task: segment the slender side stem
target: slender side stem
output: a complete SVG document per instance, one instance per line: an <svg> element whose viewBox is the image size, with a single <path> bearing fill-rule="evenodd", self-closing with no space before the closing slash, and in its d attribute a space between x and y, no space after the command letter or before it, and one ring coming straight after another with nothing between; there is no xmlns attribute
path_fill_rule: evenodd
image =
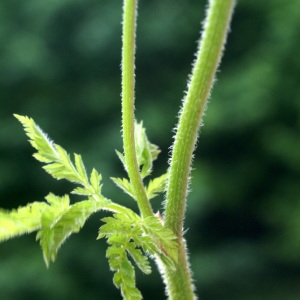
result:
<svg viewBox="0 0 300 300"><path fill-rule="evenodd" d="M122 41L123 45L122 50L122 115L123 137L123 145L124 149L126 166L130 181L133 187L140 211L143 217L154 215L149 201L147 198L145 190L139 171L135 148L134 125L134 88L135 82L134 78L135 58L135 38L136 26L137 4L137 0L124 0L123 13L123 32Z"/></svg>
<svg viewBox="0 0 300 300"><path fill-rule="evenodd" d="M170 299L194 299L193 287L191 283L191 278L185 246L185 242L182 236L183 222L190 172L190 167L201 121L219 62L221 58L234 6L234 0L210 0L208 12L204 25L204 29L198 51L196 60L193 67L191 79L188 86L188 92L183 102L183 106L177 128L169 170L169 180L167 190L164 222L166 227L171 229L175 233L178 238L179 250L179 259L177 271L172 273L169 269L165 270L167 288Z"/></svg>

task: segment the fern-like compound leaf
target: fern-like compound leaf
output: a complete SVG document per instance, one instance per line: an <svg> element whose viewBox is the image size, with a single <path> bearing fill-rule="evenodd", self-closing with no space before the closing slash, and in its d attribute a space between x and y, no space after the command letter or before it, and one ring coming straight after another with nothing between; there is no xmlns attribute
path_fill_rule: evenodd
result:
<svg viewBox="0 0 300 300"><path fill-rule="evenodd" d="M149 262L148 257L143 254L141 250L137 248L137 246L135 242L130 242L126 244L126 249L136 264L142 272L146 274L150 274L151 272L151 268Z"/></svg>
<svg viewBox="0 0 300 300"><path fill-rule="evenodd" d="M157 158L160 151L157 146L149 142L142 122L139 123L135 122L135 144L136 154L138 165L140 169L140 172L142 179L151 174L152 170L153 162ZM132 186L128 179L122 178L111 178L118 187L122 189L125 193L129 194L134 200L135 197ZM153 198L163 189L157 187L159 186L163 180L164 179L158 180L152 183L148 194ZM117 151L116 152L126 171L126 164L124 155Z"/></svg>
<svg viewBox="0 0 300 300"><path fill-rule="evenodd" d="M89 182L85 168L84 164L83 163L81 155L77 154L74 154L75 164L76 170L78 174L80 177L82 184L83 182L85 186L89 184Z"/></svg>
<svg viewBox="0 0 300 300"><path fill-rule="evenodd" d="M154 216L150 216L142 220L142 226L144 233L148 235L151 238L148 242L148 248L150 243L154 244L149 249L155 249L155 254L159 255L164 263L169 267L175 270L176 269L176 265L178 258L178 246L176 241L176 237L173 232L169 229L164 227L162 223L159 218Z"/></svg>
<svg viewBox="0 0 300 300"><path fill-rule="evenodd" d="M96 169L93 168L93 169L90 176L90 183L94 194L99 194L101 193L101 189L102 185L100 183L102 178L101 174L98 173Z"/></svg>
<svg viewBox="0 0 300 300"><path fill-rule="evenodd" d="M142 295L135 285L135 272L129 257L139 267L142 272L149 274L151 270L147 254L154 256L159 256L166 266L176 269L177 253L177 247L176 238L170 230L165 228L157 217L142 218L129 209L118 205L104 198L101 194L101 176L94 168L88 177L81 155L75 153L73 162L69 154L60 146L53 143L31 118L15 115L22 124L31 144L38 151L33 156L38 160L46 164L43 168L56 179L66 179L80 185L71 192L85 196L89 199L70 205L69 195L60 197L50 194L46 197L47 203L34 203L10 212L0 210L0 241L4 240L17 235L37 230L37 239L41 245L45 262L48 267L50 262L55 260L58 250L64 241L73 233L77 233L91 214L101 209L105 209L116 212L112 217L108 217L101 219L105 223L99 230L98 238L107 238L108 248L106 253L110 267L115 273L113 279L114 283L121 291L124 298L129 300L142 299ZM142 178L148 176L152 170L152 162L157 158L159 151L157 147L149 142L141 122L135 124L135 138L137 159ZM150 181L146 191L149 199L154 198L158 193L163 191L167 177L167 173ZM116 184L133 198L135 197L131 184L127 179L111 178ZM117 152L121 162L125 164L124 156Z"/></svg>
<svg viewBox="0 0 300 300"><path fill-rule="evenodd" d="M69 198L67 195L60 197L51 194L46 197L47 202L52 206L43 214L41 228L37 234L37 238L40 242L43 252L44 259L48 267L50 262L50 260L54 261L58 250L62 243L73 233L79 232L89 216L93 213L101 209L105 206L105 199L103 202L97 201L91 198L90 199L75 203L74 205L69 205Z"/></svg>
<svg viewBox="0 0 300 300"><path fill-rule="evenodd" d="M106 256L108 259L111 270L116 272L113 277L113 281L116 287L120 289L124 300L141 300L142 296L140 292L136 287L135 282L135 274L134 269L131 263L128 259L125 249L119 245L113 245L107 248Z"/></svg>
<svg viewBox="0 0 300 300"><path fill-rule="evenodd" d="M141 177L143 178L151 174L152 170L153 161L157 158L160 151L157 146L149 142L148 137L147 137L145 128L143 126L143 122L137 123L136 121L135 126L135 139L136 153L138 164L141 168Z"/></svg>
<svg viewBox="0 0 300 300"><path fill-rule="evenodd" d="M80 155L75 154L75 167L73 164L68 153L60 146L52 142L45 133L41 130L39 126L35 124L34 120L25 116L15 115L15 116L22 124L31 144L38 152L33 155L37 160L46 164L43 168L56 179L64 179L84 185L88 182L87 178L82 161Z"/></svg>
<svg viewBox="0 0 300 300"><path fill-rule="evenodd" d="M108 244L121 245L133 259L142 272L146 274L150 274L151 270L147 256L144 255L141 250L136 247L141 247L141 244L138 245L134 242L136 237L142 236L143 232L142 233L141 227L137 226L131 222L121 221L120 214L116 214L112 217L103 218L102 221L107 222L100 229L98 238L108 237Z"/></svg>
<svg viewBox="0 0 300 300"><path fill-rule="evenodd" d="M47 164L43 168L56 179L65 179L82 185L84 187L78 187L72 192L81 195L100 195L101 189L101 175L94 169L93 169L89 179L88 177L80 154L74 154L74 164L66 150L61 147L60 145L54 144L32 119L25 116L15 115L15 116L22 124L31 144L38 152L33 155L37 160Z"/></svg>
<svg viewBox="0 0 300 300"><path fill-rule="evenodd" d="M122 163L124 168L126 171L127 173L127 169L124 155L118 151L116 149L115 151L119 159Z"/></svg>
<svg viewBox="0 0 300 300"><path fill-rule="evenodd" d="M77 233L91 214L105 207L111 201L104 199L101 201L97 201L92 198L70 205L68 196L59 197L52 194L49 194L46 198L47 202L35 202L15 210L10 211L0 210L0 242L16 236L37 231L37 239L40 240L40 244L42 248L44 259L47 266L49 266L50 260L54 261L58 250L62 243L73 233Z"/></svg>
<svg viewBox="0 0 300 300"><path fill-rule="evenodd" d="M117 178L111 177L111 180L121 189L135 200L135 197L133 189L131 184L128 179L124 178Z"/></svg>
<svg viewBox="0 0 300 300"><path fill-rule="evenodd" d="M48 207L47 203L41 202L34 202L32 203L20 208L11 210L11 211L0 209L0 242L4 241L11 238L21 235L33 232L39 229L41 225L41 218L44 212Z"/></svg>
<svg viewBox="0 0 300 300"><path fill-rule="evenodd" d="M100 227L98 238L106 237L109 245L107 252L110 267L115 273L113 279L115 285L120 289L122 294L125 299L142 299L141 294L135 285L135 271L129 259L128 255L134 260L136 264L144 273L149 274L151 270L148 258L138 247L139 247L135 242L135 238L143 234L140 224L140 217L133 212L128 210L128 214L114 214L113 217L106 217L101 220L106 223Z"/></svg>
<svg viewBox="0 0 300 300"><path fill-rule="evenodd" d="M148 199L151 199L159 195L157 194L165 191L166 182L168 177L168 173L166 173L150 181L147 187L146 192Z"/></svg>
<svg viewBox="0 0 300 300"><path fill-rule="evenodd" d="M131 286L135 289L132 285L134 281L129 280L124 274L131 273L130 278L134 277L134 270L128 258L131 257L141 271L147 274L152 273L148 259L147 253L153 256L158 256L165 265L175 270L177 259L177 248L176 237L171 230L164 227L158 217L148 217L143 219L133 212L128 210L128 213L124 214L117 213L110 217L103 218L102 220L105 224L100 227L98 238L102 238L106 237L109 245L107 255L111 269L116 272L114 276L114 282L117 287L121 289L123 295L127 294L123 288Z"/></svg>

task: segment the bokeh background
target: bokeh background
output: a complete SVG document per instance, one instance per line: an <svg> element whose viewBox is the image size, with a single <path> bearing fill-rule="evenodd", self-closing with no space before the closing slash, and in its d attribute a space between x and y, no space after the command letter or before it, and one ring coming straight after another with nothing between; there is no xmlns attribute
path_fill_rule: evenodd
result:
<svg viewBox="0 0 300 300"><path fill-rule="evenodd" d="M300 87L299 83L300 65L299 44L300 17L299 0L244 0L238 1L225 53L204 121L194 161L185 225L195 285L201 300L229 299L234 300L288 300L300 299ZM60 195L70 192L71 187L69 183L52 179L31 156L33 151L13 113L31 116L55 141L71 152L81 153L89 171L95 166L103 175L103 193L107 197L136 209L135 204L124 194L116 189L108 177L124 176L124 171L113 150L122 148L120 132L120 60L122 0L1 0L0 8L0 207L8 209L43 199L50 191ZM167 168L168 149L172 142L172 129L176 123L178 110L183 96L199 36L200 24L204 16L206 0L160 0L144 1L140 0L137 37L136 96L136 117L143 120L150 140L161 147L162 152L155 166L154 175L161 175ZM0 296L1 300L28 299L120 299L119 291L114 287L105 254L106 244L104 240L96 241L97 231L104 213L98 213L90 218L81 232L69 238L59 251L57 260L47 271L34 233L0 244ZM137 271L137 281L145 299L165 299L163 286L154 265L153 274L146 276ZM152 199L155 210L162 210L162 198Z"/></svg>

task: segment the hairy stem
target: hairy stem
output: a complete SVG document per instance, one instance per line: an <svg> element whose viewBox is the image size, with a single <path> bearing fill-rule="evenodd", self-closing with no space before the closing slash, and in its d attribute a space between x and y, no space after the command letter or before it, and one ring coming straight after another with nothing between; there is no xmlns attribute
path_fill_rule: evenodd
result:
<svg viewBox="0 0 300 300"><path fill-rule="evenodd" d="M137 201L141 213L143 217L149 216L153 215L152 209L146 195L145 189L140 174L136 155L134 131L134 88L135 82L134 78L135 58L135 40L136 24L137 4L137 0L124 0L123 13L122 60L122 117L123 139L123 145L127 170Z"/></svg>
<svg viewBox="0 0 300 300"><path fill-rule="evenodd" d="M183 222L192 158L202 117L213 82L217 68L221 58L234 6L234 0L210 0L208 12L204 25L204 29L198 51L196 60L193 67L191 79L188 86L187 94L184 100L177 128L169 170L169 180L167 188L166 202L164 219L166 227L171 229L175 233L178 238L179 250L179 259L177 271L172 273L170 270L165 270L165 279L170 299L174 300L187 299L194 299L193 287L191 283L191 278L187 258L185 251L185 242L182 237Z"/></svg>

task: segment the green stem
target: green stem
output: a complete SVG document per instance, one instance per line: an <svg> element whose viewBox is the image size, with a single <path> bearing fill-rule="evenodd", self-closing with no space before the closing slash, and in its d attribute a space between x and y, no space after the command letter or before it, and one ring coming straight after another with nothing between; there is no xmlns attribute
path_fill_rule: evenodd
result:
<svg viewBox="0 0 300 300"><path fill-rule="evenodd" d="M143 217L152 216L153 214L151 206L146 194L144 186L140 174L136 155L134 131L134 88L135 82L134 78L135 58L135 40L136 24L137 4L137 0L124 0L123 13L122 62L122 117L123 139L123 143L126 167L137 201L141 213Z"/></svg>
<svg viewBox="0 0 300 300"><path fill-rule="evenodd" d="M185 242L182 237L183 221L190 174L190 168L201 121L207 102L208 97L213 83L216 71L221 58L234 6L234 0L210 0L210 3L206 20L204 26L204 30L197 54L197 58L194 64L187 94L184 100L175 138L169 171L169 180L167 189L164 221L166 227L171 229L175 233L178 238L179 250L179 266L176 272L165 270L165 279L170 299L194 299L193 287L191 283L191 277L189 269L187 257L185 251Z"/></svg>

